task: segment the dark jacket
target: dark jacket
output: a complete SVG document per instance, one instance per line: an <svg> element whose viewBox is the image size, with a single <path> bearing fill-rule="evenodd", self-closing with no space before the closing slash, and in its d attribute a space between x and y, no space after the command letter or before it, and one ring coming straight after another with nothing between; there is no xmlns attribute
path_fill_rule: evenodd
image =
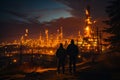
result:
<svg viewBox="0 0 120 80"><path fill-rule="evenodd" d="M56 52L56 57L59 59L65 59L66 55L66 51L63 47L59 47Z"/></svg>
<svg viewBox="0 0 120 80"><path fill-rule="evenodd" d="M78 52L78 47L74 44L69 44L67 48L67 54L71 57L77 57L79 50Z"/></svg>

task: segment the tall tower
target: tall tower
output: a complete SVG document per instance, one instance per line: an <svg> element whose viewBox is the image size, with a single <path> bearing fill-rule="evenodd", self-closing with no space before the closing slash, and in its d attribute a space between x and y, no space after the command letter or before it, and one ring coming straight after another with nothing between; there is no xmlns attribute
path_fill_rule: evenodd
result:
<svg viewBox="0 0 120 80"><path fill-rule="evenodd" d="M49 41L48 39L49 39L48 33L48 29L45 30L46 40L46 44L48 47L49 43L48 45Z"/></svg>
<svg viewBox="0 0 120 80"><path fill-rule="evenodd" d="M61 26L60 28L60 40L64 39L63 38L63 30Z"/></svg>
<svg viewBox="0 0 120 80"><path fill-rule="evenodd" d="M85 21L86 24L84 33L85 37L91 37L91 25L92 25L90 13L90 6L88 4L85 11L86 18Z"/></svg>
<svg viewBox="0 0 120 80"><path fill-rule="evenodd" d="M91 18L90 6L89 4L88 6L89 2L86 7L85 12L85 18L86 16L85 20L85 24L84 33L82 45L83 45L83 49L84 51L88 51L88 52L96 47L93 45L96 45L94 38L94 34L93 27L92 23L93 25Z"/></svg>
<svg viewBox="0 0 120 80"><path fill-rule="evenodd" d="M28 31L28 29L25 29L25 36L24 34L25 38L25 42L28 38L29 29Z"/></svg>

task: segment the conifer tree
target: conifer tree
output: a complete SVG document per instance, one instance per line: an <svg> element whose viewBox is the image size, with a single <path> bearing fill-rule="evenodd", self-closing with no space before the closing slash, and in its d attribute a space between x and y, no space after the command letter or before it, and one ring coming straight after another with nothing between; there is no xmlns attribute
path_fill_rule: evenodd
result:
<svg viewBox="0 0 120 80"><path fill-rule="evenodd" d="M112 35L105 40L109 42L111 46L110 45L110 50L114 51L115 52L120 52L120 0L114 0L113 2L112 0L106 8L106 11L108 15L108 20L107 20L104 22L108 25L107 29L106 27L104 31L111 34Z"/></svg>

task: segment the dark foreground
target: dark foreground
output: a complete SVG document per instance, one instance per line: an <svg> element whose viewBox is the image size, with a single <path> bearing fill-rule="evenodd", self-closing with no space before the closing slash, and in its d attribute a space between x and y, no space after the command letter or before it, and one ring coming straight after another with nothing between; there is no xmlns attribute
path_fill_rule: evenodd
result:
<svg viewBox="0 0 120 80"><path fill-rule="evenodd" d="M81 64L77 66L77 72L74 74L67 73L69 72L67 70L65 74L57 74L56 72L56 68L52 68L42 72L38 70L37 69L30 72L29 71L27 72L22 72L18 70L19 71L15 70L17 71L8 72L6 75L2 75L1 73L0 80L120 80L120 73L118 69L116 68L113 69L112 67L112 69L108 68L105 67L102 62L93 63L89 62L88 62Z"/></svg>
<svg viewBox="0 0 120 80"><path fill-rule="evenodd" d="M119 59L120 61L119 57L114 57L116 58L110 57L112 58L107 58L103 57L104 59L105 60L100 60L93 63L90 61L88 61L84 62L86 61L77 64L77 72L74 74L72 74L68 73L68 68L66 65L66 70L65 74L57 74L56 71L56 67L51 68L45 67L47 68L41 68L37 66L37 67L26 64L25 64L21 66L17 65L16 67L16 65L8 66L10 67L3 70L0 70L0 80L120 80L120 74L119 67L120 69L119 63Z"/></svg>

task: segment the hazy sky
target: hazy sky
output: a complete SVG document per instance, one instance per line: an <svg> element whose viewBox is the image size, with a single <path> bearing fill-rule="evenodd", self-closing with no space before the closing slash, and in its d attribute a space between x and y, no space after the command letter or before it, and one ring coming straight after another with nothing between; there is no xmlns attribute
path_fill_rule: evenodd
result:
<svg viewBox="0 0 120 80"><path fill-rule="evenodd" d="M38 29L40 28L40 24L47 21L50 22L52 20L62 18L77 17L81 19L81 20L84 19L85 13L84 13L86 5L89 4L91 7L91 13L92 19L97 20L104 20L106 17L105 8L107 5L108 1L112 1L110 0L0 0L0 35L0 42L4 41L8 41L11 37L11 40L17 38L14 36L21 36L23 33L25 28L29 28L30 26L30 29L33 30L34 35L39 34ZM68 24L70 23L65 23ZM31 32L32 35L32 31L31 31Z"/></svg>

